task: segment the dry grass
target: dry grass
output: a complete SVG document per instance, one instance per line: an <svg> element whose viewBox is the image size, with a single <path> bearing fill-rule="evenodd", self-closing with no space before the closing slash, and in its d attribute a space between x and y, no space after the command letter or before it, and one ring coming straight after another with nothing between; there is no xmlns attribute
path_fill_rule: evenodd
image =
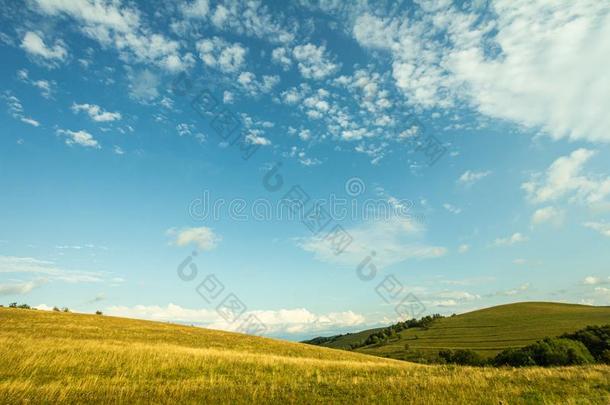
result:
<svg viewBox="0 0 610 405"><path fill-rule="evenodd" d="M235 403L420 403L507 404L532 403L565 404L610 404L610 368L604 366L543 369L482 369L452 366L425 366L300 344L181 326L101 316L54 313L13 309L0 309L0 403Z"/></svg>

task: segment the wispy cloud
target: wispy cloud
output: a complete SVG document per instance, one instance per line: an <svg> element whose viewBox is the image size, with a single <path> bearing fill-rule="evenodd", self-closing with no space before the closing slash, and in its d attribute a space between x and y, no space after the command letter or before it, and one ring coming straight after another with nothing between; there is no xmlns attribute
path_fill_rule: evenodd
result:
<svg viewBox="0 0 610 405"><path fill-rule="evenodd" d="M51 261L40 260L35 258L28 257L0 256L0 273L22 273L29 274L48 279L62 281L70 283L93 282L103 282L105 274L100 272L94 272L75 270L68 270L60 267Z"/></svg>
<svg viewBox="0 0 610 405"><path fill-rule="evenodd" d="M316 259L325 262L350 265L356 265L373 252L375 252L374 264L381 268L410 259L421 259L436 258L445 255L448 250L444 247L428 245L422 241L424 231L423 226L409 219L398 217L376 221L370 221L346 230L354 240L342 253L337 255L329 242L322 237L310 237L298 239L298 244L303 250L313 253Z"/></svg>
<svg viewBox="0 0 610 405"><path fill-rule="evenodd" d="M478 171L480 172L468 170L462 174L457 181L457 183L462 185L469 186L477 182L490 175L492 171Z"/></svg>
<svg viewBox="0 0 610 405"><path fill-rule="evenodd" d="M528 238L520 233L517 232L507 237L495 239L494 244L496 246L508 246L520 243L522 243L528 240Z"/></svg>

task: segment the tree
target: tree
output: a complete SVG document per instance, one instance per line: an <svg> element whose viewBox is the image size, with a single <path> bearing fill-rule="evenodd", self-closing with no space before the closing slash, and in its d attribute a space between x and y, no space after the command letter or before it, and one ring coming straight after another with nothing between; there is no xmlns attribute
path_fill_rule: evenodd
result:
<svg viewBox="0 0 610 405"><path fill-rule="evenodd" d="M102 311L98 310L94 313L97 315L103 315Z"/></svg>

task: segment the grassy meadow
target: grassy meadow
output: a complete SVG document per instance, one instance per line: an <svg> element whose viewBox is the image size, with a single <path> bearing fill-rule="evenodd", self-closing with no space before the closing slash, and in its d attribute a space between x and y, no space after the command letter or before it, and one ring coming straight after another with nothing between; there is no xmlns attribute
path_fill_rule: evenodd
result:
<svg viewBox="0 0 610 405"><path fill-rule="evenodd" d="M0 403L241 403L380 403L535 404L610 404L610 367L597 365L585 367L501 369L421 365L328 348L178 325L103 316L0 308Z"/></svg>
<svg viewBox="0 0 610 405"><path fill-rule="evenodd" d="M484 357L491 357L505 349L525 346L547 337L553 337L578 330L590 325L610 324L610 307L599 307L583 305L541 302L525 302L497 306L436 320L427 328L414 328L401 331L398 338L385 344L367 346L356 349L357 352L391 358L415 361L435 358L440 349L472 349ZM373 332L380 329L372 330L346 335L322 346L345 349L355 342L364 340Z"/></svg>

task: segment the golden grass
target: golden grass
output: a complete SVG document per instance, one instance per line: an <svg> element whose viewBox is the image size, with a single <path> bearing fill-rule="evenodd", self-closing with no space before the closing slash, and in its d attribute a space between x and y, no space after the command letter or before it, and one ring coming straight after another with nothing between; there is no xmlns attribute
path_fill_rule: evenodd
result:
<svg viewBox="0 0 610 405"><path fill-rule="evenodd" d="M565 404L610 404L610 367L602 366L558 368L499 369L450 366L426 366L294 343L190 327L101 316L55 313L1 308L0 313L0 403L294 403L328 403L515 404L528 403Z"/></svg>

